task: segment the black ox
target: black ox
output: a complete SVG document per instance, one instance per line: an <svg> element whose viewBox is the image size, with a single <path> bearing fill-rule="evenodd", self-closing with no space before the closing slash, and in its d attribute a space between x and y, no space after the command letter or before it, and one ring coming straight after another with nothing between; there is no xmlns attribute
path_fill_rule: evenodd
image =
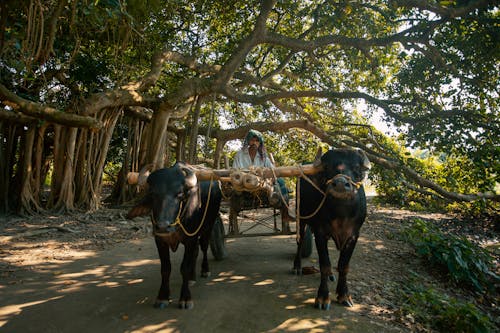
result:
<svg viewBox="0 0 500 333"><path fill-rule="evenodd" d="M184 163L178 162L173 167L156 170L147 177L148 190L146 196L128 212L127 218L131 218L142 215L150 214L153 226L153 232L161 263L161 284L154 307L164 308L169 304L170 294L169 278L171 273L170 250L176 251L180 243L184 244L185 250L181 266L182 282L179 301L179 308L189 309L193 307L193 303L189 287L190 281L194 281L196 277L195 267L198 254L198 243L202 251L203 257L201 268L201 276L206 278L210 275L207 254L211 231L215 220L218 215L222 196L219 183L207 181L198 182L195 173Z"/></svg>
<svg viewBox="0 0 500 333"><path fill-rule="evenodd" d="M307 179L301 178L298 184L299 202L298 206L300 229L300 237L298 241L297 252L294 262L294 270L295 274L301 274L301 251L306 225L310 228L314 235L319 261L321 278L315 301L315 307L322 309L329 309L331 302L329 295L328 280L334 281L328 250L328 241L331 237L340 251L337 269L339 276L336 290L338 302L346 306L353 306L352 300L348 290L347 277L349 262L356 244L361 226L365 220L367 211L365 193L362 184L370 168L370 163L363 151L351 149L336 149L326 152L322 157L320 150L314 163L321 171Z"/></svg>

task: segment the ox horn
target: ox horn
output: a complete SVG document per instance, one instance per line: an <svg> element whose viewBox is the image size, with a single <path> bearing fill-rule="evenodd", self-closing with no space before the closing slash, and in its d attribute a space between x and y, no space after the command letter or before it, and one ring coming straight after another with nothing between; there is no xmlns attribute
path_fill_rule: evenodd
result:
<svg viewBox="0 0 500 333"><path fill-rule="evenodd" d="M195 172L191 169L188 167L184 165L180 165L180 169L183 174L185 177L185 183L188 188L192 188L192 187L196 186L197 182L197 178Z"/></svg>
<svg viewBox="0 0 500 333"><path fill-rule="evenodd" d="M366 154L363 150L359 149L358 148L358 152L361 156L363 160L362 167L367 171L371 169L371 163L368 158Z"/></svg>
<svg viewBox="0 0 500 333"><path fill-rule="evenodd" d="M362 158L362 172L363 180L366 180L368 175L368 173L371 168L371 163L368 158L365 152L361 149L357 149L357 151Z"/></svg>
<svg viewBox="0 0 500 333"><path fill-rule="evenodd" d="M321 165L321 157L323 154L321 146L318 146L318 148L316 154L315 159L313 163L314 168L319 168Z"/></svg>

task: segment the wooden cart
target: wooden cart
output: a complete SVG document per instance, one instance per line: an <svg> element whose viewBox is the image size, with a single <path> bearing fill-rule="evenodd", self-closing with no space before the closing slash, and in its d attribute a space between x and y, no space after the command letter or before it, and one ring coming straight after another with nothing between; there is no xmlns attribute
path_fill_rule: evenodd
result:
<svg viewBox="0 0 500 333"><path fill-rule="evenodd" d="M229 218L228 229L226 233L220 214L215 223L212 233L210 245L212 253L217 261L227 256L225 241L227 237L237 237L263 235L263 233L245 234L245 232L259 225L269 228L271 232L265 234L292 234L288 220L283 220L283 216L277 212L288 208L288 196L275 200L270 199L274 180L280 177L294 177L313 174L317 172L317 168L311 164L301 166L268 168L230 169L215 170L198 166L192 166L199 180L219 180L222 185L224 196L229 203ZM255 220L254 225L240 231L238 219L240 213L245 211L266 208L272 208L273 214L265 219L272 219L272 224L261 219ZM312 233L307 229L302 252L302 257L309 257L312 252ZM128 177L128 184L136 184L147 179L148 172L139 173L129 172ZM278 228L277 216L281 216L281 229Z"/></svg>

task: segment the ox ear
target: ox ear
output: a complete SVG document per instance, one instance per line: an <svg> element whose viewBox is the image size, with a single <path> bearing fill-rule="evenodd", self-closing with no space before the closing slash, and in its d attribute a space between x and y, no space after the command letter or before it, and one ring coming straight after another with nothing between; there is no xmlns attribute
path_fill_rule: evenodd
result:
<svg viewBox="0 0 500 333"><path fill-rule="evenodd" d="M185 178L185 184L188 188L192 188L196 186L197 184L197 178L195 172L190 168L184 165L180 165L180 169L183 174Z"/></svg>
<svg viewBox="0 0 500 333"><path fill-rule="evenodd" d="M146 197L144 198L127 213L126 218L129 219L133 219L134 217L148 215L152 209L151 202L148 194Z"/></svg>
<svg viewBox="0 0 500 333"><path fill-rule="evenodd" d="M321 166L321 159L323 152L322 154L322 150L321 146L319 146L316 153L315 159L313 163L313 165L316 169L317 168Z"/></svg>

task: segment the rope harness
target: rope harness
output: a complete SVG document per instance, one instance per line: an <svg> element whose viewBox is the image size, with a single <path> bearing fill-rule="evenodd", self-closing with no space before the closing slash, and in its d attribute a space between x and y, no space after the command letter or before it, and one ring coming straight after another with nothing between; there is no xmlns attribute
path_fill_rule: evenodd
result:
<svg viewBox="0 0 500 333"><path fill-rule="evenodd" d="M184 201L181 201L179 207L179 211L176 217L175 222L170 226L179 226L185 234L189 237L196 235L201 229L205 221L210 201L213 182L213 177L210 181L209 190L207 200L204 211L202 219L199 225L194 232L189 233L182 223L182 219L185 214L187 205L184 206ZM163 233L153 232L155 236L164 236L169 234L167 233ZM153 214L152 215L152 219L153 225L157 226L157 224ZM200 204L201 202L201 188L198 189L198 194L200 198Z"/></svg>
<svg viewBox="0 0 500 333"><path fill-rule="evenodd" d="M301 219L308 219L316 215L323 206L327 198L327 194L323 191L306 175L304 173L302 168L300 168L301 172L301 177L307 181L317 190L323 195L322 199L320 203L316 209L310 214L305 216L300 216L300 180L298 181L297 186L297 191L296 214L297 212L296 221L297 226L296 229L296 237L297 241L300 241L300 223ZM325 186L331 184L337 179L342 178L346 179L348 183L352 185L358 189L362 186L363 182L362 181L358 182L354 182L350 176L342 174L338 174L333 177L325 182Z"/></svg>
<svg viewBox="0 0 500 333"><path fill-rule="evenodd" d="M348 182L348 183L352 185L358 189L362 186L363 182L362 181L358 182L354 182L351 177L348 176L343 174L338 174L332 178L328 180L327 180L325 184L328 185L334 182L336 179L341 178L345 178Z"/></svg>

